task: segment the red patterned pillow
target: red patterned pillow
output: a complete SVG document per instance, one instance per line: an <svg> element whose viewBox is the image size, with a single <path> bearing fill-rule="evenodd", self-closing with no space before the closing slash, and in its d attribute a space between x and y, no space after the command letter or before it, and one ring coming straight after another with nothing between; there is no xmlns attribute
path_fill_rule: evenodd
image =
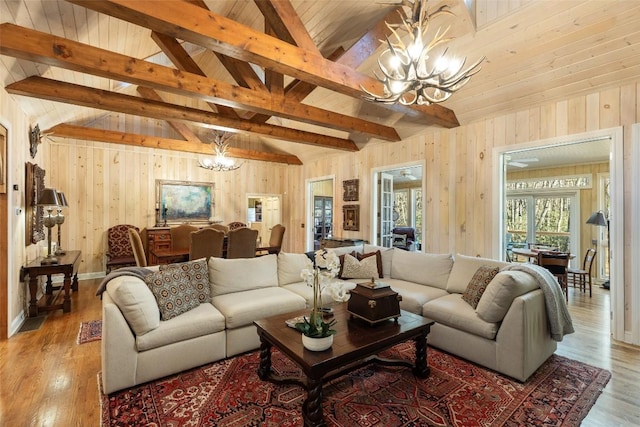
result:
<svg viewBox="0 0 640 427"><path fill-rule="evenodd" d="M499 267L489 266L481 266L476 271L461 298L475 309L479 302L482 295L491 281L499 271Z"/></svg>

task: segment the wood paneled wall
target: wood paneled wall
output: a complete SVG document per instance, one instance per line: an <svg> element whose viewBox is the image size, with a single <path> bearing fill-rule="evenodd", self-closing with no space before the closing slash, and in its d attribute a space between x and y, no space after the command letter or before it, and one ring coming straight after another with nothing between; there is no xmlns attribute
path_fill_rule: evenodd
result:
<svg viewBox="0 0 640 427"><path fill-rule="evenodd" d="M156 180L165 180L211 182L215 184L215 214L226 223L236 220L247 222L246 193L285 193L287 181L287 166L261 162L245 161L241 168L231 172L213 172L197 167L197 155L119 145L59 139L50 143L50 165L65 165L50 168L48 183L64 192L70 206L66 213L66 221L63 227L62 243L65 248L82 250L83 262L79 273L103 272L105 268L106 230L115 224L133 224L140 228L155 226L155 204ZM287 216L288 198L283 194L283 216Z"/></svg>
<svg viewBox="0 0 640 427"><path fill-rule="evenodd" d="M295 187L288 187L292 200L302 200L304 196L303 181L335 173L337 183L345 179L360 178L361 232L344 232L345 237L371 237L371 169L421 160L427 162L423 177L426 181L424 247L427 252L444 253L449 252L477 256L492 256L493 210L493 148L616 127L623 126L624 149L624 209L625 220L624 229L630 229L631 199L640 195L631 194L631 171L636 165L631 164L631 125L640 121L640 87L638 82L565 100L543 104L509 114L489 118L448 130L437 130L411 137L397 143L370 144L357 153L324 158L303 166L300 175L297 171L291 181L297 183ZM625 300L629 302L631 265L630 252L631 236L627 233L625 237L624 278ZM304 220L304 208L292 205L292 213L298 222ZM341 198L336 197L336 209L341 210ZM631 321L627 310L625 324Z"/></svg>
<svg viewBox="0 0 640 427"><path fill-rule="evenodd" d="M425 251L440 253L450 252L484 256L492 256L492 200L494 188L492 180L493 148L623 125L625 168L625 229L629 229L631 198L631 170L638 165L630 165L631 141L631 125L639 121L640 90L637 83L546 104L464 125L452 130L438 129L413 136L396 143L370 143L359 152L323 157L302 166L287 166L261 162L248 162L236 172L217 174L195 167L196 156L158 150L126 147L108 144L66 140L43 143L35 161L47 170L47 184L64 191L70 204L63 230L63 247L83 250L82 272L104 272L105 231L111 225L126 222L141 226L153 225L155 179L215 181L217 214L225 220L246 219L246 193L283 193L283 221L287 228L284 250L290 252L304 251L305 233L305 180L333 175L336 181L335 211L342 211L341 184L343 180L360 178L360 231L343 232L342 237L371 237L371 169L425 160ZM13 111L19 108L4 93L1 113L9 116L13 127L25 136L13 159L14 176L21 177L28 152L26 140L28 119ZM631 236L625 235L625 299L629 300L630 248ZM16 271L36 249L19 250L12 268ZM18 230L14 242L24 243L23 220L13 218L11 227ZM145 133L156 125L142 121L129 130ZM17 295L21 285L14 281L12 285ZM132 125L122 123L119 130ZM333 225L341 226L340 218Z"/></svg>

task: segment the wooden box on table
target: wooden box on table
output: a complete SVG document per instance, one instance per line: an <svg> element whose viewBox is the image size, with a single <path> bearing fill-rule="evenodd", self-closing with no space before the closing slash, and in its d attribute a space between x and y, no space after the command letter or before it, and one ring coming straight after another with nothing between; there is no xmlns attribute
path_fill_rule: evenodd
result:
<svg viewBox="0 0 640 427"><path fill-rule="evenodd" d="M397 319L400 315L400 309L399 302L403 299L398 293L392 290L388 284L381 282L377 282L373 279L369 282L357 284L355 288L350 291L351 296L348 302L347 309L352 317L357 317L366 321L373 325L390 319Z"/></svg>

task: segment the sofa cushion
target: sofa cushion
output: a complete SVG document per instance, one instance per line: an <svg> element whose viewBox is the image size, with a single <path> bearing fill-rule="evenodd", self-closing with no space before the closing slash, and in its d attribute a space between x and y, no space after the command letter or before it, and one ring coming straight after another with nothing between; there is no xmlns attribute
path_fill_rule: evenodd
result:
<svg viewBox="0 0 640 427"><path fill-rule="evenodd" d="M278 280L279 286L284 286L293 283L301 282L301 273L303 269L311 269L313 266L311 261L306 254L300 254L280 252L277 257L277 262Z"/></svg>
<svg viewBox="0 0 640 427"><path fill-rule="evenodd" d="M420 252L412 252L395 249L393 255L391 269L391 278L398 279L439 288L446 289L447 282L453 263L453 259L451 254L428 254Z"/></svg>
<svg viewBox="0 0 640 427"><path fill-rule="evenodd" d="M361 253L356 253L356 258L360 261L361 261L366 258L371 257L375 257L376 259L377 271L377 277L380 278L384 278L383 274L382 255L380 250L376 250L378 251L359 254Z"/></svg>
<svg viewBox="0 0 640 427"><path fill-rule="evenodd" d="M469 283L465 291L462 295L462 299L475 309L476 308L481 297L485 291L488 285L499 271L499 267L485 266L481 266L475 273Z"/></svg>
<svg viewBox="0 0 640 427"><path fill-rule="evenodd" d="M278 274L277 255L272 254L264 256L251 258L228 259L212 257L209 260L209 278L211 285L211 293L212 297L237 292L255 289L278 286Z"/></svg>
<svg viewBox="0 0 640 427"><path fill-rule="evenodd" d="M462 294L453 293L427 302L423 307L422 315L435 321L435 322L491 340L495 339L498 330L499 324L485 321L479 317L471 306L462 300Z"/></svg>
<svg viewBox="0 0 640 427"><path fill-rule="evenodd" d="M341 268L340 279L369 279L379 277L377 259L375 256L367 257L360 261L355 257L349 254L345 254L344 260Z"/></svg>
<svg viewBox="0 0 640 427"><path fill-rule="evenodd" d="M200 262L191 263L186 269L180 268L168 268L146 275L144 278L145 283L149 286L156 299L162 320L169 320L194 308L200 305L199 295L203 294L203 287L209 286L208 273L205 260L200 260Z"/></svg>
<svg viewBox="0 0 640 427"><path fill-rule="evenodd" d="M375 252L379 251L381 253L382 269L382 277L390 277L391 273L391 267L394 248L388 248L380 246L366 244L364 247L364 253L368 253Z"/></svg>
<svg viewBox="0 0 640 427"><path fill-rule="evenodd" d="M449 293L464 293L468 285L478 268L484 265L502 267L508 265L508 263L487 258L474 257L456 254L452 269L447 282L446 288Z"/></svg>
<svg viewBox="0 0 640 427"><path fill-rule="evenodd" d="M449 295L445 290L434 287L426 286L398 279L386 278L383 282L390 285L391 289L397 292L401 295L400 308L407 311L420 315L422 315L422 308L425 303L434 299Z"/></svg>
<svg viewBox="0 0 640 427"><path fill-rule="evenodd" d="M203 274L206 276L202 279L206 280L206 286L199 282L196 289L199 303L210 302L210 290L208 274L207 262L205 258L193 260L187 262L161 265L159 267L159 272L171 268L177 268L181 270L181 274L185 276L198 276Z"/></svg>
<svg viewBox="0 0 640 427"><path fill-rule="evenodd" d="M227 329L233 329L249 325L255 320L261 319L280 314L303 309L307 306L304 298L284 288L276 287L269 287L267 288L257 289L240 292L230 293L213 297L212 301L214 305L225 317Z"/></svg>
<svg viewBox="0 0 640 427"><path fill-rule="evenodd" d="M476 311L479 317L487 322L498 322L502 321L515 298L538 288L539 286L535 278L529 274L523 271L500 271L488 285L477 306Z"/></svg>
<svg viewBox="0 0 640 427"><path fill-rule="evenodd" d="M224 331L225 327L225 320L223 315L211 303L204 303L187 312L168 321L161 321L159 327L144 335L136 337L136 347L138 351L144 351L152 349L214 333Z"/></svg>
<svg viewBox="0 0 640 427"><path fill-rule="evenodd" d="M107 292L119 309L132 330L136 336L143 335L156 328L160 325L160 314L156 300L153 294L147 285L140 278L125 275L113 278L108 283L106 288Z"/></svg>

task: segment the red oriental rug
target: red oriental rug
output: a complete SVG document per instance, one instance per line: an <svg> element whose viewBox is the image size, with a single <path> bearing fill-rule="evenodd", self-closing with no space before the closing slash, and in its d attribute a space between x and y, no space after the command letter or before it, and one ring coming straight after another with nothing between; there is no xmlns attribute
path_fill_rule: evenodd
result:
<svg viewBox="0 0 640 427"><path fill-rule="evenodd" d="M387 367L371 364L336 379L323 387L323 410L327 426L353 427L434 426L578 426L593 405L612 375L608 371L559 356L554 355L524 384L430 347L427 355L432 374L426 379L416 379L407 368ZM307 394L301 387L292 385L275 385L258 379L259 352L254 352L197 368L107 396L101 394L102 426L217 426L221 427L260 426L302 426L301 405ZM272 358L274 371L287 375L300 371L291 361L276 351ZM405 342L384 353L388 357L401 357L413 361L413 345Z"/></svg>
<svg viewBox="0 0 640 427"><path fill-rule="evenodd" d="M97 341L101 339L102 329L102 320L94 320L87 322L81 322L79 331L77 339L77 344L82 344L90 342Z"/></svg>

